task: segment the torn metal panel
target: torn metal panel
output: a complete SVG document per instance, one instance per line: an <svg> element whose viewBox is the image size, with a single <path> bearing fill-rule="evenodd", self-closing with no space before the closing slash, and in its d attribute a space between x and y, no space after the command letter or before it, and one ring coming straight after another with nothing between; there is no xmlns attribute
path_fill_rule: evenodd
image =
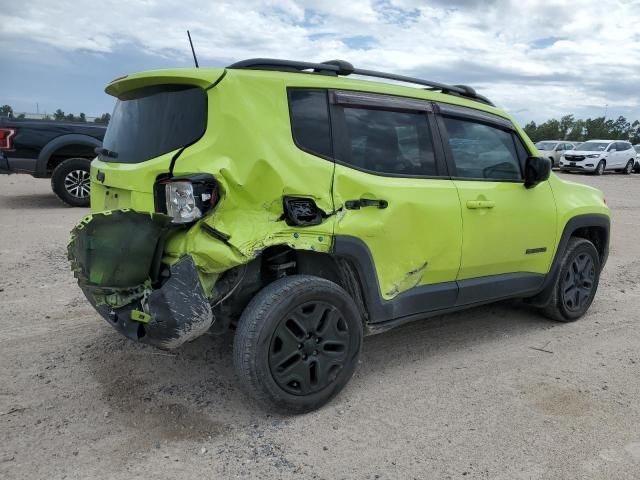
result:
<svg viewBox="0 0 640 480"><path fill-rule="evenodd" d="M393 284L393 286L386 294L387 297L392 298L401 292L415 287L420 284L422 280L423 274L429 262L424 262L421 266L415 269L408 271L404 275L400 280Z"/></svg>
<svg viewBox="0 0 640 480"><path fill-rule="evenodd" d="M90 302L111 325L129 338L164 348L174 348L203 334L211 327L213 320L212 310L205 289L212 289L215 278L199 271L193 258L185 254L160 274L159 272L165 237L176 228L170 224L170 218L164 215L137 212L125 210L96 214L86 217L72 232L72 237L68 248L69 258L81 289Z"/></svg>
<svg viewBox="0 0 640 480"><path fill-rule="evenodd" d="M158 272L160 259L165 237L171 228L171 218L165 215L122 210L105 212L87 216L72 230L70 242L68 246L68 256L73 271L81 287L90 289L95 304L105 304L115 307L123 306L142 296L145 290L149 289Z"/></svg>

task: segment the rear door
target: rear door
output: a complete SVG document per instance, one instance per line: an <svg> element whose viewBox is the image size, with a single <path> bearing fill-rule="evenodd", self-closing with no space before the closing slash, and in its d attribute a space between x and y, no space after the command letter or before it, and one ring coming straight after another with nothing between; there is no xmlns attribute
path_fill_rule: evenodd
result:
<svg viewBox="0 0 640 480"><path fill-rule="evenodd" d="M607 162L606 169L615 169L620 167L620 153L618 150L618 146L617 142L612 142L607 149L608 154L607 158Z"/></svg>
<svg viewBox="0 0 640 480"><path fill-rule="evenodd" d="M349 91L332 91L331 95L332 121L336 160L333 191L335 209L340 211L335 226L336 243L348 238L365 244L375 265L379 294L386 301L415 288L440 285L444 289L430 301L421 300L411 313L418 309L425 311L450 306L455 303L457 288L455 281L459 267L462 241L462 225L457 190L452 180L448 178L430 102L399 97ZM396 309L392 314L396 317L404 314Z"/></svg>
<svg viewBox="0 0 640 480"><path fill-rule="evenodd" d="M524 163L529 153L509 121L500 117L470 109L441 105L438 123L443 136L449 169L459 194L463 223L463 241L460 270L457 278L461 283L459 303L473 303L473 296L465 297L463 286L465 280L501 276L485 281L485 289L477 290L478 300L504 296L534 285L549 270L556 234L556 208L549 182L543 182L534 188L528 189L523 186ZM505 292L501 287L514 290Z"/></svg>

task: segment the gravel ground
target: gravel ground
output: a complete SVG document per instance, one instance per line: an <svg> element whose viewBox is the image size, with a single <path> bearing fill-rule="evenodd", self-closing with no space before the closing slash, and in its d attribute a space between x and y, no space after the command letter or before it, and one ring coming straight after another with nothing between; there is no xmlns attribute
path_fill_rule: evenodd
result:
<svg viewBox="0 0 640 480"><path fill-rule="evenodd" d="M0 479L124 478L360 478L488 478L492 479L587 478L609 479L638 478L640 460L640 328L637 314L640 292L640 175L599 177L572 175L566 177L602 188L615 215L610 257L594 304L584 318L574 324L555 324L516 302L498 304L411 324L365 340L361 363L351 383L332 403L315 413L293 418L264 413L237 389L231 362L231 338L205 336L172 354L129 342L108 326L85 301L68 268L64 253L69 230L86 211L62 207L50 192L48 181L22 176L0 177Z"/></svg>

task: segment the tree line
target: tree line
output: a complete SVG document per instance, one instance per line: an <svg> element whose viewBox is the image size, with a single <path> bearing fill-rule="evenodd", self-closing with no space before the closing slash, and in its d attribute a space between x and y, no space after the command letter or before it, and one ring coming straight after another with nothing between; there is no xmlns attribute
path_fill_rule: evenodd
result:
<svg viewBox="0 0 640 480"><path fill-rule="evenodd" d="M624 116L620 116L616 119L608 119L601 117L582 119L575 119L573 115L566 115L558 119L550 119L538 125L533 121L526 124L524 130L533 142L544 140L564 140L580 142L592 139L629 140L633 145L640 143L640 121L636 120L632 122L628 121Z"/></svg>
<svg viewBox="0 0 640 480"><path fill-rule="evenodd" d="M77 116L71 113L67 114L62 109L57 109L52 115L46 114L43 117L44 120L71 121L84 123L88 122L85 113L80 112ZM9 105L4 105L0 107L0 117L5 117L22 119L25 118L24 112L15 116L13 108ZM111 116L109 113L104 113L100 116L93 119L93 123L106 125L109 123Z"/></svg>

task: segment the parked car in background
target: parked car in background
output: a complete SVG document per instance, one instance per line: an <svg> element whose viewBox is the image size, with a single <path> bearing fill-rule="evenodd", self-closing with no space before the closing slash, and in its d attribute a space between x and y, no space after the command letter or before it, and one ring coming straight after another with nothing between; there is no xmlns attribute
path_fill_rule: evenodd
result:
<svg viewBox="0 0 640 480"><path fill-rule="evenodd" d="M106 130L106 125L87 123L77 123L58 121L28 120L9 118L0 118L0 174L22 173L31 175L36 178L50 178L53 191L66 205L84 207L89 206L90 183L90 162L96 155L94 151L96 147L100 147Z"/></svg>
<svg viewBox="0 0 640 480"><path fill-rule="evenodd" d="M579 145L575 149L564 154L560 160L560 169L566 171L584 171L593 172L598 175L602 174L607 170L619 171L625 174L629 174L633 171L636 160L637 153L633 146L627 141L603 140L590 140Z"/></svg>
<svg viewBox="0 0 640 480"><path fill-rule="evenodd" d="M538 141L535 145L538 150L541 154L543 156L550 159L553 167L557 167L559 164L560 158L564 153L566 151L574 149L576 144L574 142L560 141Z"/></svg>
<svg viewBox="0 0 640 480"><path fill-rule="evenodd" d="M634 171L636 173L640 173L640 144L634 145L634 147L636 153L636 158L635 162Z"/></svg>

